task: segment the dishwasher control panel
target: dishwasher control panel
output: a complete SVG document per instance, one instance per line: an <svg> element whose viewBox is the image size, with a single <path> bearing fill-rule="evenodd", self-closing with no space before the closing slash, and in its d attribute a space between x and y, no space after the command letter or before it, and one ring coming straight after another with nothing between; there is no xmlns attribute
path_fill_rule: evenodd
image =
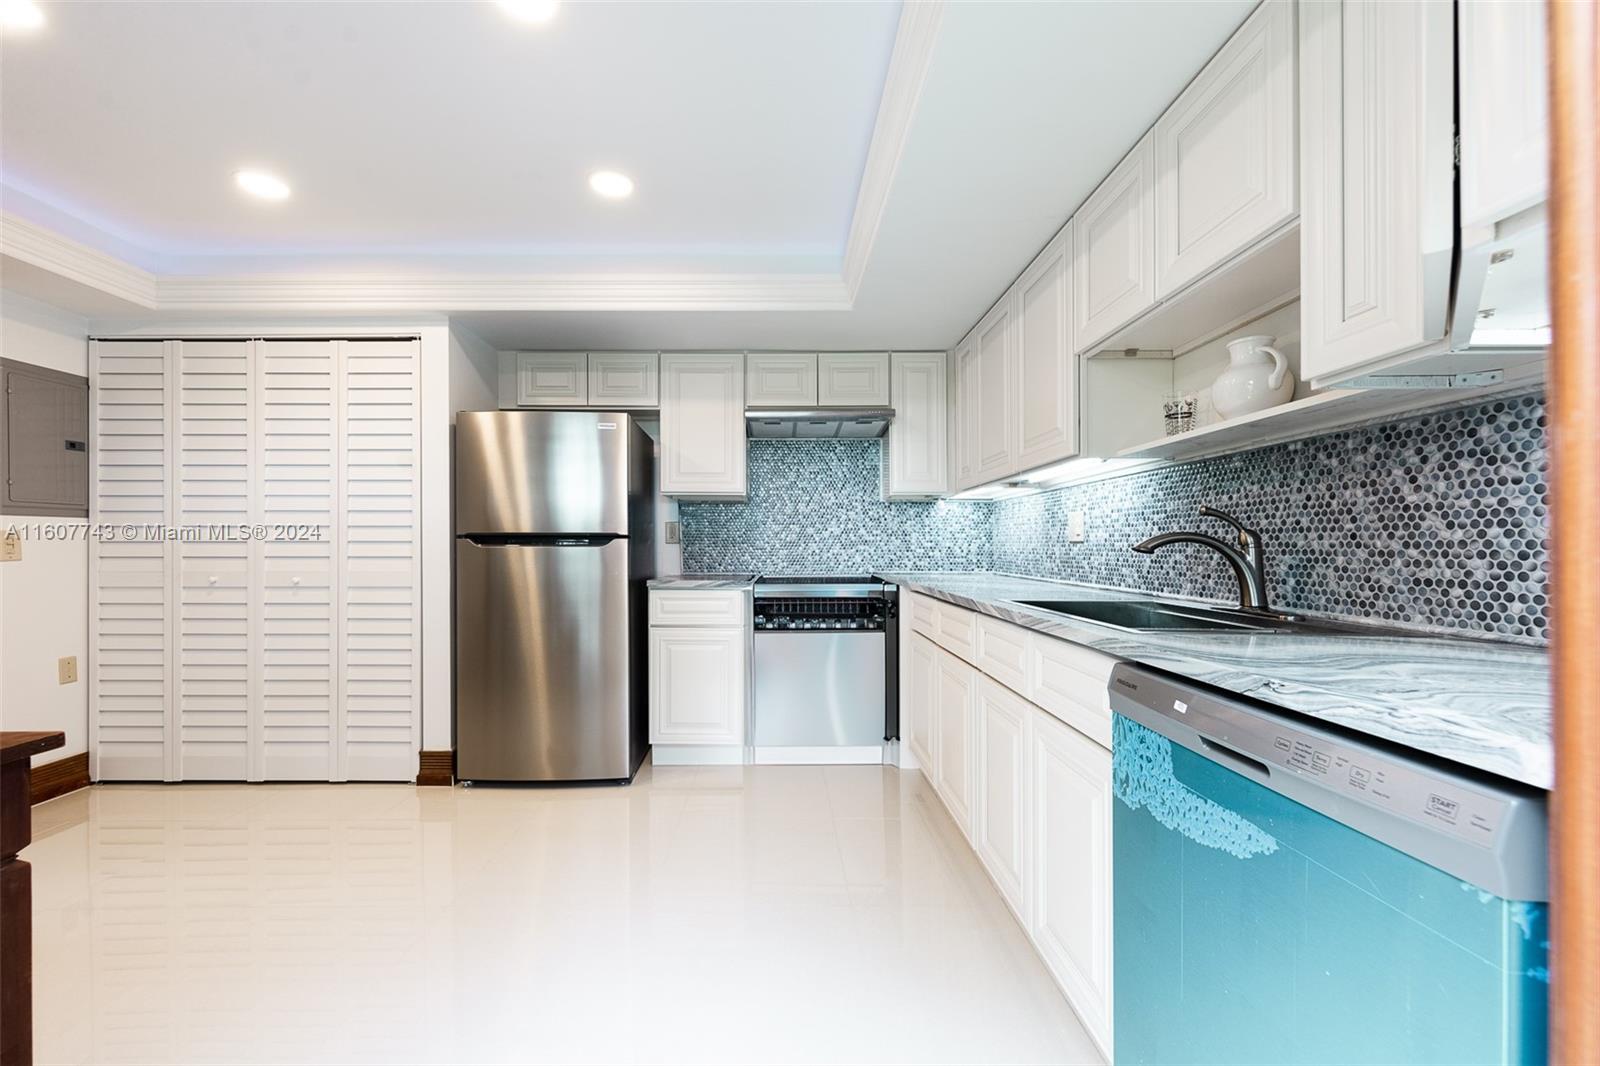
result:
<svg viewBox="0 0 1600 1066"><path fill-rule="evenodd" d="M888 601L876 598L819 598L790 598L756 599L753 608L753 628L757 631L883 631L889 623Z"/></svg>

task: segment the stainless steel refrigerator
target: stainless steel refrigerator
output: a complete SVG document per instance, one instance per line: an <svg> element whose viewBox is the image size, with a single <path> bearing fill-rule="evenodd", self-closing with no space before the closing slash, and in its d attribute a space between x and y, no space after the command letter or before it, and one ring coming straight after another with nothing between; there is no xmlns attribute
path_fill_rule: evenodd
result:
<svg viewBox="0 0 1600 1066"><path fill-rule="evenodd" d="M647 751L646 581L654 572L654 444L629 414L612 412L492 411L458 413L455 430L455 719L457 775L462 780L539 782L631 779Z"/></svg>

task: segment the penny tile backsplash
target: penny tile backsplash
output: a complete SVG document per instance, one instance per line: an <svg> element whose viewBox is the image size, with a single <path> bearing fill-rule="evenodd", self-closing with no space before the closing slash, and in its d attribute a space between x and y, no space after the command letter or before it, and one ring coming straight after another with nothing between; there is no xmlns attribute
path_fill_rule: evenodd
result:
<svg viewBox="0 0 1600 1066"><path fill-rule="evenodd" d="M750 442L750 501L682 504L685 571L991 570L1158 593L1231 600L1237 587L1222 560L1204 548L1177 546L1145 558L1127 547L1159 531L1202 530L1227 539L1228 527L1195 514L1200 502L1228 510L1263 532L1267 542L1271 600L1278 607L1391 624L1541 643L1548 641L1547 506L1544 404L1540 395L1504 399L998 502L885 503L878 498L879 446L877 441ZM1087 539L1077 545L1066 540L1068 514L1084 511Z"/></svg>

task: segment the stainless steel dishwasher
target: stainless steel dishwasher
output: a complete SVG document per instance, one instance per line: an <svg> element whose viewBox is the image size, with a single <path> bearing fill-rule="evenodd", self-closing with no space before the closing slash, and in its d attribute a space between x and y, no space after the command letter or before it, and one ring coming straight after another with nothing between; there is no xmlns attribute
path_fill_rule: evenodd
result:
<svg viewBox="0 0 1600 1066"><path fill-rule="evenodd" d="M898 736L896 586L868 577L762 577L755 585L752 617L754 654L753 747L756 762L880 762L883 742Z"/></svg>

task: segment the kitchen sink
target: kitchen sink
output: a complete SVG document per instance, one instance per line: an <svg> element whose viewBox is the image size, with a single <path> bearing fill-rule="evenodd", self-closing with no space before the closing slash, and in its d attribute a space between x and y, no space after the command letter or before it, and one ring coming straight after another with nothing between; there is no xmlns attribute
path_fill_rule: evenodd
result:
<svg viewBox="0 0 1600 1066"><path fill-rule="evenodd" d="M1148 600L1017 600L1020 605L1131 631L1207 631L1230 632L1271 631L1299 628L1287 616L1267 615L1252 616L1248 613Z"/></svg>

